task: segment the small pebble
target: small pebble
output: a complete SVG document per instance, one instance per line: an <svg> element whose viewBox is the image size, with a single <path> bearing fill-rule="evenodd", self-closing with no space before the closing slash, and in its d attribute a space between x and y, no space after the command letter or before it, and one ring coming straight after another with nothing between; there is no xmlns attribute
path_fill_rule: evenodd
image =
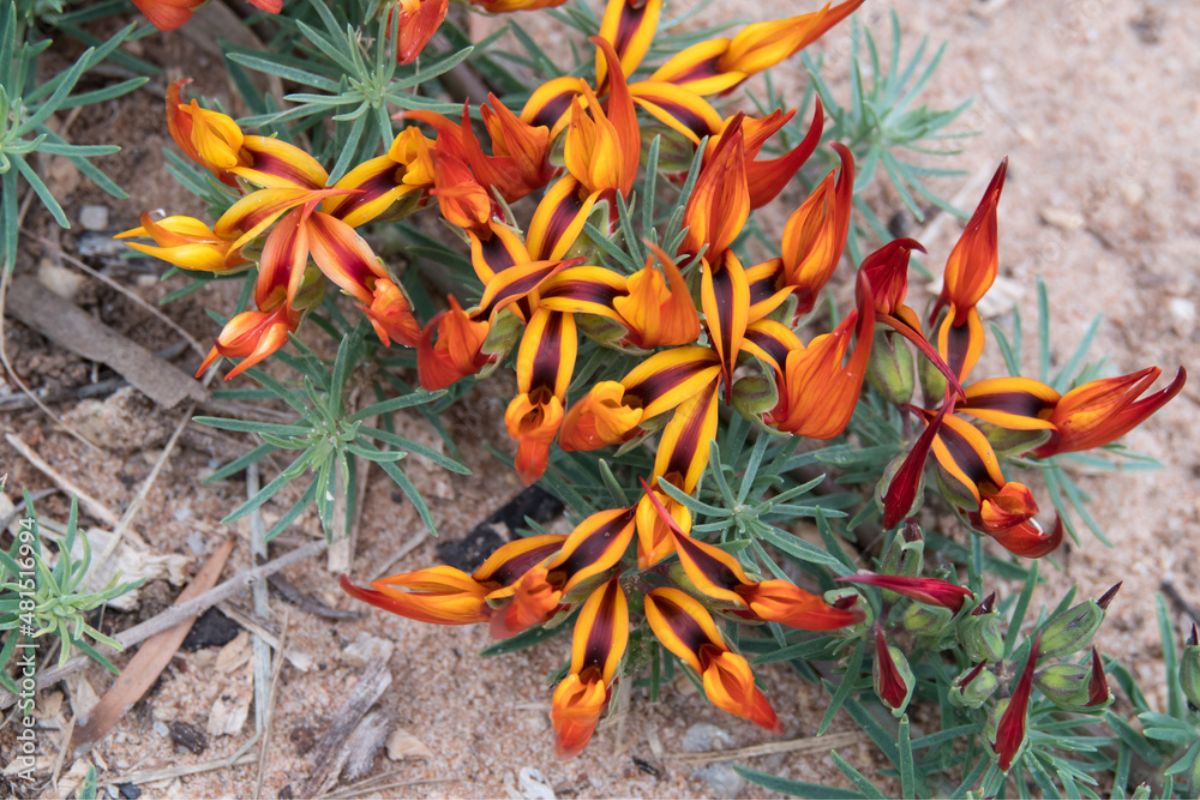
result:
<svg viewBox="0 0 1200 800"><path fill-rule="evenodd" d="M1180 335L1189 335L1195 326L1196 318L1196 305L1194 301L1180 297L1170 298L1168 308L1173 320L1173 326Z"/></svg>
<svg viewBox="0 0 1200 800"><path fill-rule="evenodd" d="M155 735L159 737L167 737L170 732L166 725L161 720L155 720L152 727Z"/></svg>
<svg viewBox="0 0 1200 800"><path fill-rule="evenodd" d="M99 205L86 205L81 208L79 218L79 222L84 229L94 231L102 231L107 229L109 221L109 208Z"/></svg>
<svg viewBox="0 0 1200 800"><path fill-rule="evenodd" d="M734 743L733 737L723 729L708 723L698 723L689 727L684 735L681 746L685 752L703 752L730 748Z"/></svg>
<svg viewBox="0 0 1200 800"><path fill-rule="evenodd" d="M692 771L692 777L703 781L712 791L714 797L721 798L734 798L738 797L745 783L743 778L728 763L721 762L706 765Z"/></svg>
<svg viewBox="0 0 1200 800"><path fill-rule="evenodd" d="M117 786L121 797L127 800L138 800L142 794L142 790L133 783L124 783Z"/></svg>
<svg viewBox="0 0 1200 800"><path fill-rule="evenodd" d="M1067 231L1076 231L1082 228L1085 223L1084 217L1078 212L1066 209L1048 207L1041 210L1040 217L1045 224Z"/></svg>

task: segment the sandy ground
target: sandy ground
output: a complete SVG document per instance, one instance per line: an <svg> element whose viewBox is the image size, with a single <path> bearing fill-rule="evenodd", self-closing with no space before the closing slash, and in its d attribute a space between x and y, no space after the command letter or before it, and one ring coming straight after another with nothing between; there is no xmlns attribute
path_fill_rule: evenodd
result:
<svg viewBox="0 0 1200 800"><path fill-rule="evenodd" d="M939 187L970 206L1000 157L1010 157L1010 176L1001 207L1001 271L1013 301L1034 314L1034 277L1046 278L1054 311L1056 358L1064 360L1096 312L1106 316L1093 352L1105 355L1114 370L1200 364L1194 303L1200 298L1200 184L1200 94L1195 91L1200 25L1185 3L1147 0L1068 0L1053 4L1024 0L926 2L896 2L910 45L922 34L952 44L924 99L934 106L977 97L957 129L978 131L960 161L971 176ZM668 688L659 705L635 697L624 715L601 731L585 755L568 763L555 759L547 717L549 690L543 679L566 657L564 644L481 661L484 630L435 628L377 613L349 622L331 622L291 608L287 636L313 663L307 672L284 666L263 794L297 788L312 767L306 755L363 669L345 648L364 632L396 642L389 664L394 680L380 707L429 749L429 756L395 762L378 756L370 774L393 773L396 782L434 781L391 789L404 796L492 797L532 792L527 769L537 770L559 797L712 795L727 774L698 775L674 760L689 726L710 722L728 734L717 746L750 745L765 739L757 729L717 712L683 682ZM1086 535L1052 575L1052 589L1075 583L1095 595L1118 579L1127 582L1097 642L1130 664L1151 687L1162 667L1153 620L1153 593L1169 579L1193 605L1200 605L1200 502L1191 487L1200 470L1194 415L1200 392L1193 385L1127 441L1164 462L1162 471L1117 473L1084 480L1116 546L1112 551ZM254 734L252 721L233 734L209 737L202 753L174 746L169 727L182 721L204 730L217 700L237 704L250 693L251 674L234 644L221 654L215 648L180 653L147 697L87 759L63 765L62 791L75 784L89 762L102 766L104 779L228 757ZM200 486L197 477L239 450L235 439L192 431L148 496L135 528L158 549L192 559L226 535L246 536L215 523L246 491L241 479ZM0 416L0 429L15 432L88 491L118 510L129 503L164 443L164 426L133 422L127 448L91 454L32 412ZM142 207L191 208L162 172L160 100L143 93L116 115L91 119L81 138L105 142L114 129L140 131L122 157L133 201L111 205L114 230L131 225ZM461 536L520 488L484 451L467 450L467 461L486 482L415 471L447 540ZM374 475L367 492L354 571L370 576L420 528L410 504L400 503L386 477ZM9 322L9 350L23 375L72 387L88 380L89 366L46 347L39 337ZM762 674L790 738L813 734L822 711L823 695L778 667ZM147 796L237 796L252 793L258 768L251 764L145 786ZM153 347L174 341L173 334L105 289L88 284L81 291L103 320ZM499 426L506 387L493 385L451 414L455 434L506 446ZM828 754L757 758L750 765L807 780L835 780ZM290 581L331 606L349 607L319 562L289 570ZM706 19L776 17L795 9L794 3L714 0ZM160 582L146 589L137 616L110 615L107 625L116 630L161 609L179 590ZM66 703L53 692L42 697L48 743L66 723L82 688L75 684ZM914 231L941 263L959 228L942 217ZM45 487L45 480L0 443L0 464L14 486ZM187 52L199 77L217 75L215 66L176 35L165 39L168 53ZM848 57L849 31L843 28L822 42L834 75ZM796 62L774 72L784 95L797 98L805 79ZM175 312L202 341L215 333L194 303ZM873 1L858 14L863 24L883 33L887 6ZM405 556L396 569L413 568L436 560L429 541ZM104 198L85 186L71 195L67 211ZM840 750L853 764L871 764L868 746ZM316 534L313 519L302 519L290 541ZM92 668L86 678L100 694L111 679ZM758 797L762 790L729 784L731 793ZM237 547L231 566L247 564L247 548ZM61 516L63 507L48 499L44 512ZM160 287L144 286L148 299L162 294ZM275 598L272 608L278 623L284 604ZM852 730L840 720L832 732Z"/></svg>

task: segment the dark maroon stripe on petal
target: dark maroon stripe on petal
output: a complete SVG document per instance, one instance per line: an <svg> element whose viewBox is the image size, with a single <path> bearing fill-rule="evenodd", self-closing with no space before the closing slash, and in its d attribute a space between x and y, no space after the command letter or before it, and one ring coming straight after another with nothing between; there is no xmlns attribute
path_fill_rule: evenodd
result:
<svg viewBox="0 0 1200 800"><path fill-rule="evenodd" d="M749 290L750 304L753 305L764 301L771 297L776 291L776 282L777 274L773 273L761 279L749 284Z"/></svg>
<svg viewBox="0 0 1200 800"><path fill-rule="evenodd" d="M561 313L551 313L544 328L535 354L530 384L530 393L542 387L554 392L561 363L563 328L563 318Z"/></svg>
<svg viewBox="0 0 1200 800"><path fill-rule="evenodd" d="M542 244L542 252L533 254L534 258L549 258L554 249L583 207L583 202L573 192L562 199L553 212Z"/></svg>
<svg viewBox="0 0 1200 800"><path fill-rule="evenodd" d="M695 81L719 75L721 71L718 66L718 62L721 56L717 55L710 58L697 64L679 75L669 79L671 83L680 84L688 82Z"/></svg>
<svg viewBox="0 0 1200 800"><path fill-rule="evenodd" d="M751 329L746 332L746 338L761 348L781 367L785 364L789 350L787 343L765 332Z"/></svg>
<svg viewBox="0 0 1200 800"><path fill-rule="evenodd" d="M487 308L481 309L480 318L490 316L493 309L515 295L523 295L535 289L539 283L555 270L557 264L551 264L510 283L499 291L494 299Z"/></svg>
<svg viewBox="0 0 1200 800"><path fill-rule="evenodd" d="M631 524L635 509L629 509L587 536L561 566L557 567L553 572L561 572L564 582L573 575L600 559L627 526Z"/></svg>
<svg viewBox="0 0 1200 800"><path fill-rule="evenodd" d="M624 55L625 51L645 16L647 3L643 1L640 7L634 7L633 3L626 1L623 6L619 21L614 48L619 55Z"/></svg>
<svg viewBox="0 0 1200 800"><path fill-rule="evenodd" d="M517 555L500 566L492 575L487 578L487 582L494 582L502 586L508 586L515 582L530 569L553 554L561 548L561 541L559 542L552 542Z"/></svg>
<svg viewBox="0 0 1200 800"><path fill-rule="evenodd" d="M403 172L402 168L389 167L371 176L357 187L359 193L345 197L332 215L342 220L351 213L361 207L376 200L399 185Z"/></svg>
<svg viewBox="0 0 1200 800"><path fill-rule="evenodd" d="M970 345L970 327L966 324L959 326L950 325L947 340L947 363L955 375L961 375Z"/></svg>
<svg viewBox="0 0 1200 800"><path fill-rule="evenodd" d="M565 281L556 285L550 289L540 294L544 298L558 297L604 305L610 305L613 299L623 293L619 288L606 284L581 279Z"/></svg>
<svg viewBox="0 0 1200 800"><path fill-rule="evenodd" d="M537 126L545 126L551 129L557 123L566 112L576 93L568 91L559 95L544 105L533 118L532 125Z"/></svg>
<svg viewBox="0 0 1200 800"><path fill-rule="evenodd" d="M734 313L733 294L731 275L731 270L727 268L713 271L712 281L713 293L717 304L719 329L718 333L720 340L723 359L728 362L731 356L732 344L732 318Z"/></svg>
<svg viewBox="0 0 1200 800"><path fill-rule="evenodd" d="M699 659L701 646L712 644L708 636L696 621L679 606L669 600L656 595L653 601L663 615L672 631Z"/></svg>
<svg viewBox="0 0 1200 800"><path fill-rule="evenodd" d="M946 447L954 461L962 470L977 486L983 482L991 479L985 464L979 455L966 439L948 426L943 426L939 432L938 437Z"/></svg>
<svg viewBox="0 0 1200 800"><path fill-rule="evenodd" d="M975 409L1000 411L1028 417L1038 417L1039 413L1053 405L1030 393L1014 391L983 395L972 399L960 408L967 410Z"/></svg>
<svg viewBox="0 0 1200 800"><path fill-rule="evenodd" d="M493 272L499 273L514 265L515 261L510 251L505 247L501 236L494 236L489 240L481 242L481 252L484 260Z"/></svg>
<svg viewBox="0 0 1200 800"><path fill-rule="evenodd" d="M687 555L694 561L704 575L714 584L725 589L732 590L741 585L741 582L728 566L710 555L697 546L691 538L686 536L677 537L678 546L687 551Z"/></svg>
<svg viewBox="0 0 1200 800"><path fill-rule="evenodd" d="M625 399L634 398L640 400L643 407L651 404L656 400L695 374L713 365L710 361L695 361L680 364L652 375L648 377L640 383L626 389L625 394Z"/></svg>
<svg viewBox="0 0 1200 800"><path fill-rule="evenodd" d="M598 668L602 671L611 649L616 625L615 614L617 598L621 590L618 581L610 580L604 589L604 595L593 624L589 632L584 651L584 665Z"/></svg>
<svg viewBox="0 0 1200 800"><path fill-rule="evenodd" d="M677 475L681 479L685 476L701 444L700 438L707 414L711 396L716 386L715 381L703 392L692 416L678 438L673 449L664 476Z"/></svg>
<svg viewBox="0 0 1200 800"><path fill-rule="evenodd" d="M272 154L257 152L253 152L251 156L252 160L251 168L274 176L283 178L303 186L314 188L319 188L304 171L294 166L287 161Z"/></svg>
<svg viewBox="0 0 1200 800"><path fill-rule="evenodd" d="M661 109L680 122L698 137L702 138L715 133L700 115L680 104L668 102L658 98L643 100Z"/></svg>

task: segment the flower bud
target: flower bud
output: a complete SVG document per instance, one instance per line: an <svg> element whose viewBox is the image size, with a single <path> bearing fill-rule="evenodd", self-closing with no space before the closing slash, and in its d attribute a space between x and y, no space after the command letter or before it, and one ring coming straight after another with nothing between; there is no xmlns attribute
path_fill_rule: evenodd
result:
<svg viewBox="0 0 1200 800"><path fill-rule="evenodd" d="M959 622L957 628L959 639L968 657L975 661L986 660L992 662L999 662L1003 656L1004 649L1003 638L1001 634L1001 620L995 612L977 615L969 615Z"/></svg>
<svg viewBox="0 0 1200 800"><path fill-rule="evenodd" d="M913 356L909 347L902 338L888 331L880 331L876 336L868 364L867 379L872 388L890 402L896 405L906 404L911 399L915 385Z"/></svg>
<svg viewBox="0 0 1200 800"><path fill-rule="evenodd" d="M909 462L912 457L911 452L902 450L886 466L875 488L875 495L878 505L884 509L884 526L913 517L923 507L925 492L925 482L923 464L915 465ZM895 491L890 491L907 462L909 466L907 479L914 481L908 484L904 492L899 491L900 483ZM904 496L911 492L911 500Z"/></svg>
<svg viewBox="0 0 1200 800"><path fill-rule="evenodd" d="M1193 707L1200 708L1200 638L1194 623L1192 627L1191 637L1185 646L1180 658L1179 675L1180 685L1187 700Z"/></svg>
<svg viewBox="0 0 1200 800"><path fill-rule="evenodd" d="M1088 701L1088 693L1091 671L1086 667L1070 664L1056 664L1039 671L1035 678L1035 683L1048 699L1060 707L1076 709L1085 706Z"/></svg>
<svg viewBox="0 0 1200 800"><path fill-rule="evenodd" d="M954 615L952 611L944 607L924 605L920 603L913 603L906 608L902 616L902 624L906 630L923 637L937 637L947 629Z"/></svg>
<svg viewBox="0 0 1200 800"><path fill-rule="evenodd" d="M875 645L875 657L873 667L873 682L876 693L883 703L892 710L893 715L898 717L903 714L911 698L915 684L915 679L906 658L900 649L887 644L881 627L876 624L874 633Z"/></svg>
<svg viewBox="0 0 1200 800"><path fill-rule="evenodd" d="M1066 656L1076 652L1088 646L1105 618L1105 609L1119 587L1119 583L1104 594L1099 600L1088 600L1052 616L1043 630L1042 641L1042 657L1048 659Z"/></svg>
<svg viewBox="0 0 1200 800"><path fill-rule="evenodd" d="M858 639L875 621L873 610L870 604L866 602L862 594L852 587L845 587L826 591L822 596L826 603L842 610L855 609L862 612L864 618L862 622L829 632L835 635L841 635L851 639Z"/></svg>
<svg viewBox="0 0 1200 800"><path fill-rule="evenodd" d="M927 406L932 407L945 397L947 382L945 375L927 358L921 358L918 363L918 372L923 394Z"/></svg>
<svg viewBox="0 0 1200 800"><path fill-rule="evenodd" d="M1131 800L1150 800L1151 796L1151 790L1149 784L1145 783L1140 783L1131 795Z"/></svg>
<svg viewBox="0 0 1200 800"><path fill-rule="evenodd" d="M921 573L923 566L924 541L920 527L915 523L910 521L892 536L885 547L879 572L888 575L916 576Z"/></svg>
<svg viewBox="0 0 1200 800"><path fill-rule="evenodd" d="M732 392L732 401L736 410L744 416L752 421L761 419L762 415L775 407L778 402L778 391L774 380L762 375L750 375L738 379L734 384Z"/></svg>
<svg viewBox="0 0 1200 800"><path fill-rule="evenodd" d="M981 662L974 667L962 673L954 679L947 697L953 704L963 708L974 709L980 708L991 696L995 691L998 685L998 680L995 674L985 668L986 662Z"/></svg>

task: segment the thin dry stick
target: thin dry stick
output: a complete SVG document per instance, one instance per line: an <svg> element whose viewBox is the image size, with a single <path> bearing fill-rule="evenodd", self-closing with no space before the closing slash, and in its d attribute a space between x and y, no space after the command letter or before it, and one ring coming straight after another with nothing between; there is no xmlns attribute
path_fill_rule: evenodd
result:
<svg viewBox="0 0 1200 800"><path fill-rule="evenodd" d="M416 786L459 782L463 778L455 777L419 779L361 786L348 787L322 796L322 800L350 800L354 798L370 796L378 796L383 792L393 789ZM375 781L379 778L372 778L362 782Z"/></svg>
<svg viewBox="0 0 1200 800"><path fill-rule="evenodd" d="M254 796L255 800L261 797L270 744L279 677L285 657L285 651L289 622L289 609L285 606L283 613L282 628L279 639L279 645L276 649L275 662L272 673L263 733L259 755L256 785Z"/></svg>
<svg viewBox="0 0 1200 800"><path fill-rule="evenodd" d="M28 461L33 466L49 478L65 492L78 498L80 504L87 511L110 527L119 525L119 519L115 513L100 501L89 494L71 480L59 472L43 459L17 435L9 433L4 436L9 445Z"/></svg>
<svg viewBox="0 0 1200 800"><path fill-rule="evenodd" d="M240 573L189 601L172 606L150 619L129 628L113 638L124 648L141 642L147 638L200 614L217 603L245 590L255 582L283 569L320 553L328 546L324 539L311 542L259 567ZM86 656L76 656L61 667L38 672L37 688L50 685L94 662ZM9 693L0 691L0 711L14 704L16 698ZM114 652L106 648L104 652L109 653Z"/></svg>
<svg viewBox="0 0 1200 800"><path fill-rule="evenodd" d="M280 643L278 632L273 627L269 621L260 618L251 612L231 602L224 601L216 604L216 608L250 632L260 637L273 649L279 649ZM308 653L293 647L285 650L285 655L290 663L297 669L306 673L312 667L312 656Z"/></svg>
<svg viewBox="0 0 1200 800"><path fill-rule="evenodd" d="M255 715L256 730L261 736L266 725L269 700L270 648L264 638L255 633L252 640L254 683ZM255 508L250 517L250 561L254 567L267 560L266 530L261 514L261 508ZM252 596L255 614L268 621L271 613L268 602L269 585L265 581L256 583L252 588ZM258 493L260 487L258 463L251 463L247 469L246 482L248 500Z"/></svg>
<svg viewBox="0 0 1200 800"><path fill-rule="evenodd" d="M63 734L59 751L56 756L54 764L51 772L50 785L53 789L57 790L57 784L74 731L78 717L73 714Z"/></svg>
<svg viewBox="0 0 1200 800"><path fill-rule="evenodd" d="M190 765L180 766L159 770L128 773L105 781L109 785L134 784L140 787L184 776L193 775L253 763L255 756L247 754L233 760L227 757Z"/></svg>
<svg viewBox="0 0 1200 800"><path fill-rule="evenodd" d="M740 748L692 753L673 753L666 756L667 760L679 763L696 764L753 757L786 752L809 753L818 753L853 745L862 741L861 735L854 733L840 733L814 737L806 737L780 742L772 742Z"/></svg>

